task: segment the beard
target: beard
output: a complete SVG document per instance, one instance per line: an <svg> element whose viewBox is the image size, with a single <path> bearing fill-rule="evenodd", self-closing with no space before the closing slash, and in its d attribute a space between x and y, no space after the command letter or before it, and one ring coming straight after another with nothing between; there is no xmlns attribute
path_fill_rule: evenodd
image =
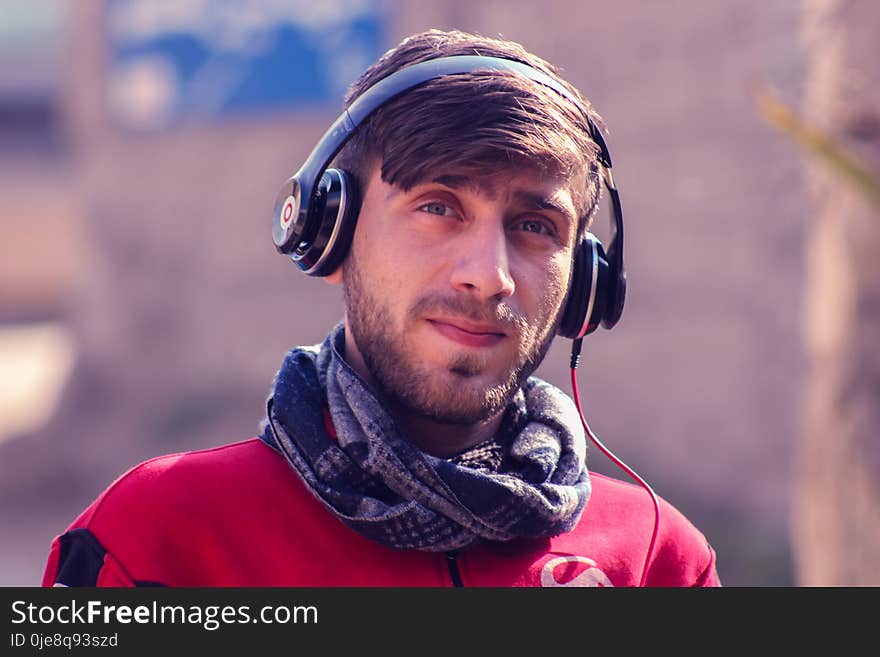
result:
<svg viewBox="0 0 880 657"><path fill-rule="evenodd" d="M483 302L466 294L450 295L429 293L417 298L408 309L400 326L395 325L389 305L367 291L352 248L343 268L347 326L377 387L376 393L383 402L406 412L447 424L474 424L495 416L507 406L516 392L543 360L552 343L562 314L559 308L546 299L554 295L544 295L535 322L530 322L502 302ZM489 355L465 353L449 357L444 367L453 376L437 376L406 341L404 331L407 325L417 325L428 313L439 312L501 326L507 334L506 340L515 340L517 344L515 356L493 384L481 385L474 377L483 373L489 365Z"/></svg>

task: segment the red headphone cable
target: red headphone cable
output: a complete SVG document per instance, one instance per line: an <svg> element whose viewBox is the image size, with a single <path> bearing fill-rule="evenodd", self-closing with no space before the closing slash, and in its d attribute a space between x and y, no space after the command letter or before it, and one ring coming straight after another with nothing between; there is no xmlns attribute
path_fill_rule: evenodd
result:
<svg viewBox="0 0 880 657"><path fill-rule="evenodd" d="M660 511L657 496L648 484L634 471L602 444L591 430L581 409L576 374L577 367L581 348L582 338L574 340L570 362L573 397L584 428L591 441L612 461L648 492L653 503L655 516L653 532L644 564L639 587L645 587L648 569L655 545L659 529Z"/></svg>

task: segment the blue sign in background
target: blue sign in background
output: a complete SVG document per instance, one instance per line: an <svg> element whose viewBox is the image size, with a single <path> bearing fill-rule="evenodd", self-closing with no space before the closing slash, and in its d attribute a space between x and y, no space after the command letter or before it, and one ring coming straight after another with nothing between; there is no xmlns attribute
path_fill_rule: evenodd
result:
<svg viewBox="0 0 880 657"><path fill-rule="evenodd" d="M243 0L201 1L111 0L107 6L106 27L109 40L108 99L113 118L131 128L156 129L186 122L201 122L219 117L329 103L339 108L346 87L385 50L385 3L381 0L324 0L309 2L298 0L266 0L260 3Z"/></svg>

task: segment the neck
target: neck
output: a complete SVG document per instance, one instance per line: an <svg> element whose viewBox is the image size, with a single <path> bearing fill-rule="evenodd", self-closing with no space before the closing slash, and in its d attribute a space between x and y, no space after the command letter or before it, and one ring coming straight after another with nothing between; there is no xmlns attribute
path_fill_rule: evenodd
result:
<svg viewBox="0 0 880 657"><path fill-rule="evenodd" d="M404 408L397 404L385 401L386 408L400 429L402 436L424 452L438 457L445 458L455 455L494 436L497 432L503 417L503 410L490 418L472 424L448 423L432 419ZM345 360L374 391L378 389L376 382L369 370L349 330L345 330Z"/></svg>

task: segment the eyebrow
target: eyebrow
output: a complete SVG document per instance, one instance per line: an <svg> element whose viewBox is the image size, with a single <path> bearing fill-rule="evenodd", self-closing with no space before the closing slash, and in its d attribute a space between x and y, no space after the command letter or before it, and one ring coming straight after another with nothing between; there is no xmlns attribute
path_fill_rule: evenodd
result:
<svg viewBox="0 0 880 657"><path fill-rule="evenodd" d="M574 221L574 214L572 209L551 197L547 197L539 193L531 192L523 190L516 190L513 195L516 202L530 210L544 210L556 212L564 217L568 221Z"/></svg>
<svg viewBox="0 0 880 657"><path fill-rule="evenodd" d="M431 181L455 189L460 189L464 188L476 192L483 191L487 193L491 191L491 187L485 184L481 184L475 181L473 177L462 175L449 175L438 176Z"/></svg>

